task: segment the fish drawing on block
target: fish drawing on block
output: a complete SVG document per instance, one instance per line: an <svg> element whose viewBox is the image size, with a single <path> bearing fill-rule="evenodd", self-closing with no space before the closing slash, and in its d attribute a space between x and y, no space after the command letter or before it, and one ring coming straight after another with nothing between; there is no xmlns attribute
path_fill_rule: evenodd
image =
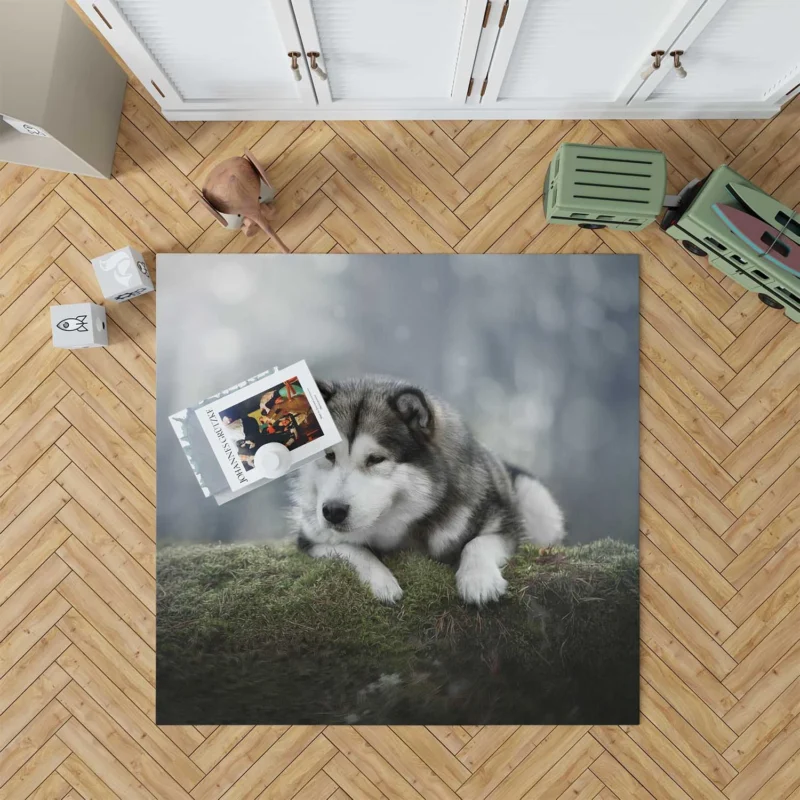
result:
<svg viewBox="0 0 800 800"><path fill-rule="evenodd" d="M800 276L800 246L776 229L759 218L726 204L713 204L712 208L733 232L757 253L782 269Z"/></svg>
<svg viewBox="0 0 800 800"><path fill-rule="evenodd" d="M86 321L88 315L81 315L71 318L65 318L57 323L57 328L63 331L70 332L88 332L88 325Z"/></svg>

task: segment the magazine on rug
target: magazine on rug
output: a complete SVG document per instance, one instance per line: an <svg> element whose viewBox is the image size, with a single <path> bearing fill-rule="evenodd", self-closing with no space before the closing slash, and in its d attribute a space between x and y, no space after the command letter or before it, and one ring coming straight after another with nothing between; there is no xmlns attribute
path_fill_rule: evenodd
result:
<svg viewBox="0 0 800 800"><path fill-rule="evenodd" d="M313 456L338 443L341 439L320 392L305 361L300 361L234 391L227 393L195 409L195 413L231 490L235 491L247 488L254 482L263 478L256 465L256 454L259 448L270 443L277 443L286 447L291 457L289 470Z"/></svg>

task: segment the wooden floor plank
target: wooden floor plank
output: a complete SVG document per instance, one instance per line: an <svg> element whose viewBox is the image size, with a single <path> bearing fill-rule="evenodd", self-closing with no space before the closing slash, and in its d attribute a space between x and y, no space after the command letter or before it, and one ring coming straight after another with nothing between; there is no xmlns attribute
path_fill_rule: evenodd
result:
<svg viewBox="0 0 800 800"><path fill-rule="evenodd" d="M671 525L643 498L640 505L641 521L641 532L666 555L670 564L675 566L709 597L718 607L722 607L736 595L736 589Z"/></svg>
<svg viewBox="0 0 800 800"><path fill-rule="evenodd" d="M55 260L69 244L56 229L51 228L17 263L13 268L6 272L0 282L0 314L4 313L9 306L27 289L30 283L38 278Z"/></svg>
<svg viewBox="0 0 800 800"><path fill-rule="evenodd" d="M82 795L84 791L97 794L107 788L121 800L157 800L117 759L114 755L73 716L60 730L57 735L73 754L64 763L69 764L68 771L59 772L73 785L79 788ZM77 761L71 761L74 756ZM80 765L85 764L85 769Z"/></svg>
<svg viewBox="0 0 800 800"><path fill-rule="evenodd" d="M147 642L154 642L155 622L153 615L142 602L135 597L79 540L71 536L58 551L58 556L140 637Z"/></svg>
<svg viewBox="0 0 800 800"><path fill-rule="evenodd" d="M0 204L4 203L35 171L35 167L8 163L0 167Z"/></svg>
<svg viewBox="0 0 800 800"><path fill-rule="evenodd" d="M198 201L198 190L191 180L174 165L127 117L123 116L120 121L117 145L124 152L170 196L184 211L189 211Z"/></svg>
<svg viewBox="0 0 800 800"><path fill-rule="evenodd" d="M189 800L190 796L162 766L119 724L85 691L74 680L59 695L59 701L85 729L99 741L103 742L110 754L150 791L154 797L173 797L182 800Z"/></svg>
<svg viewBox="0 0 800 800"><path fill-rule="evenodd" d="M800 567L796 540L791 540L770 559L723 609L728 616L739 625L735 633L724 642L723 646L735 659L740 660L757 644L788 614L795 608L800 599L796 591L800 583Z"/></svg>
<svg viewBox="0 0 800 800"><path fill-rule="evenodd" d="M347 792L346 797L359 798L366 800L382 800L385 796L378 788L340 752L324 766L324 772L334 780L334 786L339 786L341 791Z"/></svg>
<svg viewBox="0 0 800 800"><path fill-rule="evenodd" d="M644 607L641 613L642 640L662 662L674 672L690 690L702 699L705 704L719 716L723 715L736 704L738 698L698 659L699 658L675 637L665 625Z"/></svg>
<svg viewBox="0 0 800 800"><path fill-rule="evenodd" d="M701 770L703 774L719 789L723 788L737 775L736 771L727 760L716 751L685 718L680 715L649 683L643 683L641 691L642 715L679 749L682 754ZM644 750L650 750L645 745Z"/></svg>
<svg viewBox="0 0 800 800"><path fill-rule="evenodd" d="M516 729L508 739L477 769L473 773L469 780L459 789L459 796L465 800L482 800L488 796L524 761L532 754L537 746L555 729L551 727L532 727L524 726Z"/></svg>
<svg viewBox="0 0 800 800"><path fill-rule="evenodd" d="M278 192L282 189L315 157L319 154L335 135L327 124L317 120L306 127L298 127L300 134L293 139L295 131L286 132L279 127L281 123L276 124L259 144L270 182ZM266 139L271 139L268 147L266 147ZM282 134L280 138L276 135L279 131ZM286 147L286 141L291 142Z"/></svg>
<svg viewBox="0 0 800 800"><path fill-rule="evenodd" d="M123 548L135 558L149 574L155 575L155 557L152 546L152 538L143 531L93 482L75 464L71 464L59 474L57 481L73 499L69 505L73 502L77 505L96 522L101 530L121 544ZM85 519L81 532L87 539L91 536L88 523ZM67 520L67 524L71 525L70 516L65 514L61 517Z"/></svg>
<svg viewBox="0 0 800 800"><path fill-rule="evenodd" d="M43 711L57 702L54 698L70 681L69 676L56 664L51 664L15 701L10 704L0 716L1 725L0 730L0 752L6 753L6 749Z"/></svg>
<svg viewBox="0 0 800 800"><path fill-rule="evenodd" d="M359 193L355 186L340 174L336 174L323 186L323 190L332 200L341 212L341 216L330 215L337 219L347 217L351 224L337 225L340 230L344 227L342 244L346 247L358 247L362 238L375 243L381 252L392 254L417 252L415 247Z"/></svg>
<svg viewBox="0 0 800 800"><path fill-rule="evenodd" d="M151 646L146 642L110 608L108 604L97 594L73 571L58 584L57 592L111 643L113 647L122 654L131 665L152 685L155 681L155 655Z"/></svg>
<svg viewBox="0 0 800 800"><path fill-rule="evenodd" d="M44 743L7 783L3 790L6 796L23 798L31 796L70 754L69 748L57 737L53 736Z"/></svg>
<svg viewBox="0 0 800 800"><path fill-rule="evenodd" d="M666 628L673 632L675 636L718 680L722 680L737 664L729 655L676 600L669 596L666 592L648 573L643 571L640 580L643 607ZM675 628L680 625L680 629Z"/></svg>
<svg viewBox="0 0 800 800"><path fill-rule="evenodd" d="M129 516L132 521L144 531L153 531L155 524L155 508L122 474L109 460L104 457L73 426L58 440L57 445L71 461Z"/></svg>
<svg viewBox="0 0 800 800"><path fill-rule="evenodd" d="M118 531L115 538L109 533L82 507L73 499L58 512L57 520L92 552L100 557L102 561L125 586L136 596L140 598L145 606L154 613L156 609L154 598L155 588L155 580L150 571L143 567L135 556L136 549ZM134 553L129 553L123 544L127 544ZM146 555L142 560L149 565Z"/></svg>
<svg viewBox="0 0 800 800"><path fill-rule="evenodd" d="M36 170L0 207L0 242L6 239L9 235L47 196L63 179L63 173L47 170Z"/></svg>
<svg viewBox="0 0 800 800"><path fill-rule="evenodd" d="M114 684L93 662L73 644L59 659L59 664L97 705L107 711L112 709L114 724L119 726L151 756L184 790L190 789L203 777L202 771L131 701Z"/></svg>
<svg viewBox="0 0 800 800"><path fill-rule="evenodd" d="M209 121L201 124L199 128L192 133L188 138L189 143L203 156L207 155L236 127L236 123L232 121Z"/></svg>
<svg viewBox="0 0 800 800"><path fill-rule="evenodd" d="M734 489L736 483L729 473L709 455L697 445L694 439L647 393L643 392L641 396L641 422L660 443L668 443L668 451L684 464L691 463L693 473L704 486L718 499L725 497Z"/></svg>
<svg viewBox="0 0 800 800"><path fill-rule="evenodd" d="M443 131L441 125L431 121L425 121L405 120L400 123L441 165L451 173L456 173L459 168L468 160L469 156L448 136Z"/></svg>
<svg viewBox="0 0 800 800"><path fill-rule="evenodd" d="M464 231L462 224L430 191L426 189L399 160L383 167L383 161L392 153L374 136L367 131L363 140L352 135L349 129L342 127L343 123L337 123L333 129L347 137L334 139L323 151L325 158L338 170L389 220L422 252L451 252L450 242L455 243ZM354 150L351 145L359 142L359 151Z"/></svg>
<svg viewBox="0 0 800 800"><path fill-rule="evenodd" d="M201 155L182 137L173 128L143 97L134 87L129 84L125 96L123 106L123 114L165 155L185 174L189 174L202 160Z"/></svg>
<svg viewBox="0 0 800 800"><path fill-rule="evenodd" d="M31 320L40 310L49 304L68 283L68 279L57 265L53 264L27 286L21 294L4 312L0 318L0 341L7 342L14 338Z"/></svg>
<svg viewBox="0 0 800 800"><path fill-rule="evenodd" d="M71 607L58 592L53 591L44 598L0 643L0 677L6 674L21 657L31 649L41 638Z"/></svg>
<svg viewBox="0 0 800 800"><path fill-rule="evenodd" d="M125 188L156 220L163 221L166 230L186 248L201 234L203 230L146 172L139 167L127 153L117 147L112 170L112 174L119 184Z"/></svg>
<svg viewBox="0 0 800 800"><path fill-rule="evenodd" d="M28 614L49 594L70 571L57 555L53 555L45 561L42 565L0 608L0 639L5 638L16 626Z"/></svg>
<svg viewBox="0 0 800 800"><path fill-rule="evenodd" d="M456 213L466 225L473 227L502 200L527 173L533 166L541 161L544 153L549 154L556 145L564 136L575 128L575 123L571 121L548 120L543 122L494 170L473 190L469 198L456 209Z"/></svg>
<svg viewBox="0 0 800 800"><path fill-rule="evenodd" d="M510 165L511 157L503 163L509 171L497 184L493 180L491 185L481 184L467 202L477 195L480 199L478 203L467 208L465 203L456 210L463 222L473 226L467 235L463 237L456 247L459 253L485 252L524 212L542 194L543 180L550 159L555 153L555 146L546 155L542 155L534 167L525 171L516 163ZM552 129L544 129L546 122L537 127L528 139L533 140L557 141L563 136L571 142L591 143L600 133L591 122L583 121L573 127L564 123ZM478 213L472 214L471 208L476 208Z"/></svg>
<svg viewBox="0 0 800 800"><path fill-rule="evenodd" d="M142 458L95 412L74 392L70 392L58 403L57 408L64 418L70 422L98 452L113 464L151 503L155 505L155 474L151 466Z"/></svg>
<svg viewBox="0 0 800 800"><path fill-rule="evenodd" d="M399 122L387 121L367 121L365 126L391 150L410 171L415 174L421 183L430 188L439 199L451 210L465 200L469 193L466 189L407 132Z"/></svg>
<svg viewBox="0 0 800 800"><path fill-rule="evenodd" d="M251 800L261 796L264 790L318 737L322 730L321 726L296 726L287 730L283 728L276 742L270 746L268 750L250 766L227 795L228 798L241 798Z"/></svg>
<svg viewBox="0 0 800 800"><path fill-rule="evenodd" d="M106 797L110 800L122 800L108 786L73 753L58 767L58 774L64 778L72 788L72 793L86 800L102 800Z"/></svg>
<svg viewBox="0 0 800 800"><path fill-rule="evenodd" d="M229 733L221 731L220 737L231 742L232 746L226 753L219 753L221 759L209 768L204 778L191 792L194 800L216 800L226 794L249 769L264 756L267 752L278 740L284 731L285 727L272 726L268 727L260 726L254 728L240 741L234 744Z"/></svg>

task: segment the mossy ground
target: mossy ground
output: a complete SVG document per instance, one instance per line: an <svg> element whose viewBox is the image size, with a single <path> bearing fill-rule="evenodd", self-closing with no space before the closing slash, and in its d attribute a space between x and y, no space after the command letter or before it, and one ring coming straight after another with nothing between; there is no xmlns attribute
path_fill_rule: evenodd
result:
<svg viewBox="0 0 800 800"><path fill-rule="evenodd" d="M463 605L456 594L453 570L415 553L401 553L386 560L404 589L404 599L395 607L380 605L343 562L312 559L289 546L205 545L160 548L158 559L158 721L162 724L324 723L397 724L571 724L637 723L638 719L638 550L629 545L608 540L546 552L525 545L504 570L510 589L503 601L480 610Z"/></svg>

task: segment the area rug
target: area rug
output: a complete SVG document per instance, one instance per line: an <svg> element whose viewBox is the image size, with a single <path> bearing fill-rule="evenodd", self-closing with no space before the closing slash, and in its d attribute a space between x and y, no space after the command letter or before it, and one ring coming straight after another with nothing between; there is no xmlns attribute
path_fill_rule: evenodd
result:
<svg viewBox="0 0 800 800"><path fill-rule="evenodd" d="M157 715L158 724L604 724L637 724L639 711L638 471L639 435L638 257L610 255L512 256L222 255L158 256L158 526ZM192 409L212 407L210 434L247 490L221 480L192 446ZM253 481L259 443L270 438L309 452L285 477ZM285 368L268 391L249 380Z"/></svg>

